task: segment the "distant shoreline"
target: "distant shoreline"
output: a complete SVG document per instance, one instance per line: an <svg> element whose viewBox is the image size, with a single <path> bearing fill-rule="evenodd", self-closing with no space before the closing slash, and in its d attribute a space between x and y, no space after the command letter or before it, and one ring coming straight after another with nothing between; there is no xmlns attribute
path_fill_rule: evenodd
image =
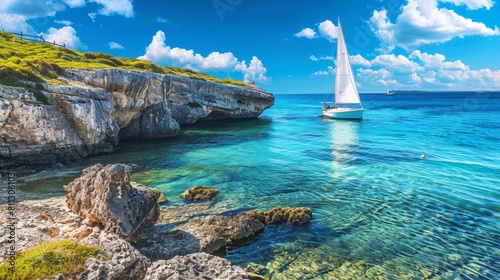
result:
<svg viewBox="0 0 500 280"><path fill-rule="evenodd" d="M455 94L458 93L483 93L496 94L500 94L500 91L447 91L443 91L435 90L431 91L419 90L392 90L389 92L392 92L398 94L414 94L412 93L418 94L418 93L422 94L443 93L451 93ZM275 96L278 95L331 95L335 95L332 93L273 93ZM360 94L366 94L375 95L386 94L385 90L384 92L360 92Z"/></svg>

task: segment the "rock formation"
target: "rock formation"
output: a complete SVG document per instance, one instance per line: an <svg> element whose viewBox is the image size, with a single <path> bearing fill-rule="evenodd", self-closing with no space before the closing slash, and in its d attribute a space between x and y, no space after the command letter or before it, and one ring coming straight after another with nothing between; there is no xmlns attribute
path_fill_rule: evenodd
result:
<svg viewBox="0 0 500 280"><path fill-rule="evenodd" d="M160 195L159 191L136 183L130 182L130 167L122 164L117 164L109 165L105 167L100 164L97 164L83 170L83 175L64 187L68 193L66 201L69 209L78 215L83 219L83 223L89 226L98 225L102 226L106 232L117 234L125 240L135 242L139 240L140 234L144 231L146 227L153 225L156 221L159 215L159 208L157 201Z"/></svg>
<svg viewBox="0 0 500 280"><path fill-rule="evenodd" d="M268 224L271 223L276 224L286 222L290 224L296 225L309 223L312 219L312 212L310 208L303 207L301 208L291 208L287 207L285 208L275 208L265 212L255 211L249 211L248 215L259 220L264 224Z"/></svg>
<svg viewBox="0 0 500 280"><path fill-rule="evenodd" d="M213 215L191 219L187 222L167 232L162 231L149 233L144 236L139 243L140 251L152 260L161 259L167 259L177 255L184 255L199 252L203 252L211 254L226 246L250 237L264 229L264 224L257 219L252 217L245 213L241 213L231 216L225 216Z"/></svg>
<svg viewBox="0 0 500 280"><path fill-rule="evenodd" d="M184 256L177 256L168 260L161 260L153 263L147 271L145 279L155 280L178 279L209 279L232 280L236 280L249 279L248 274L240 267L231 265L230 261L205 253L197 253Z"/></svg>
<svg viewBox="0 0 500 280"><path fill-rule="evenodd" d="M204 200L211 199L216 196L219 192L219 190L215 188L210 188L203 186L199 185L188 189L181 194L181 197L190 201L199 201Z"/></svg>
<svg viewBox="0 0 500 280"><path fill-rule="evenodd" d="M189 77L119 69L72 70L67 69L64 77L59 78L68 84L59 86L51 85L44 85L42 90L37 91L0 86L0 167L21 164L36 164L75 161L92 154L112 152L117 145L120 139L150 139L170 137L178 134L182 125L204 120L251 118L257 117L274 103L274 96L256 87L222 84Z"/></svg>
<svg viewBox="0 0 500 280"><path fill-rule="evenodd" d="M118 280L153 279L263 279L256 276L251 276L242 269L219 257L207 254L223 254L222 249L229 245L235 246L242 241L262 231L267 223L276 223L287 222L293 224L307 223L313 218L310 208L278 208L264 212L252 211L229 216L215 215L192 218L186 222L172 221L170 225L157 225L144 232L147 227L155 223L158 216L158 207L157 203L160 192L130 181L130 167L122 164L116 164L104 166L97 164L83 170L83 174L65 187L68 192L66 201L62 198L19 202L16 206L16 216L18 220L16 226L16 244L25 249L32 247L42 240L59 239L63 238L98 246L104 252L95 258L86 259L83 271L78 274L79 279ZM0 226L0 245L9 244L9 235L6 228ZM0 216L0 224L9 224L8 216ZM6 204L0 204L0 210L6 211ZM64 279L65 275L60 274L53 279ZM187 204L188 208L202 204ZM0 254L0 262L6 257ZM181 208L176 211L184 212Z"/></svg>
<svg viewBox="0 0 500 280"><path fill-rule="evenodd" d="M49 87L51 104L47 104L37 101L33 93L25 90L0 87L0 166L26 163L35 164L50 162L73 161L88 155L113 151L113 147L118 144L119 127L114 117L113 110L113 101L110 95L103 90L71 87Z"/></svg>

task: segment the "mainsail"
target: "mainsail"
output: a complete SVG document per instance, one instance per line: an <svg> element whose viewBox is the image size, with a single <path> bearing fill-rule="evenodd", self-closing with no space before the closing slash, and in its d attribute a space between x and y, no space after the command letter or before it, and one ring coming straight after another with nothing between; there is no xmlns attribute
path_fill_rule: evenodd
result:
<svg viewBox="0 0 500 280"><path fill-rule="evenodd" d="M361 103L359 95L355 83L354 78L344 37L340 23L340 19L338 22L338 31L337 54L336 76L335 95L335 104L359 104Z"/></svg>

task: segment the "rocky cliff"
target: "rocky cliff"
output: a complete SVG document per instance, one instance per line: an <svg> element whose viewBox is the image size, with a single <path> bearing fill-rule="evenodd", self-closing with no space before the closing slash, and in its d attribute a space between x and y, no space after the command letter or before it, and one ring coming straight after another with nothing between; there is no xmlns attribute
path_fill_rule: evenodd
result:
<svg viewBox="0 0 500 280"><path fill-rule="evenodd" d="M91 154L112 152L121 139L151 139L176 136L180 131L180 126L206 120L249 118L257 117L274 103L274 96L259 88L217 83L183 76L159 74L149 72L118 69L66 70L64 76L60 78L65 85L43 85L43 90L30 90L0 86L0 166L23 164L35 164L74 161Z"/></svg>

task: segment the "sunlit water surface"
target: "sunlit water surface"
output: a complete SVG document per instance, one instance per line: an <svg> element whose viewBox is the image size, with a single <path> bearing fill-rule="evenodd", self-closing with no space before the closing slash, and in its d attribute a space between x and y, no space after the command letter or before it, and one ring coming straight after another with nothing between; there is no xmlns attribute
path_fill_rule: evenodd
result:
<svg viewBox="0 0 500 280"><path fill-rule="evenodd" d="M308 226L292 227L287 225L271 226L242 246L230 249L226 257L234 264L280 279L500 279L500 144L500 93L481 93L432 93L385 95L361 95L366 108L362 122L320 119L320 101L324 101L325 95L276 95L276 104L258 119L237 121L204 123L183 128L182 134L174 139L122 143L117 153L88 158L78 166L49 168L34 174L24 173L20 187L22 197L31 198L65 195L61 187L80 174L81 168L98 162L136 164L140 167L132 176L133 180L161 190L171 201L171 207L185 204L178 196L183 190L199 184L217 188L221 191L211 205L222 212L246 211L250 209L267 210L276 207L310 207L315 218Z"/></svg>

